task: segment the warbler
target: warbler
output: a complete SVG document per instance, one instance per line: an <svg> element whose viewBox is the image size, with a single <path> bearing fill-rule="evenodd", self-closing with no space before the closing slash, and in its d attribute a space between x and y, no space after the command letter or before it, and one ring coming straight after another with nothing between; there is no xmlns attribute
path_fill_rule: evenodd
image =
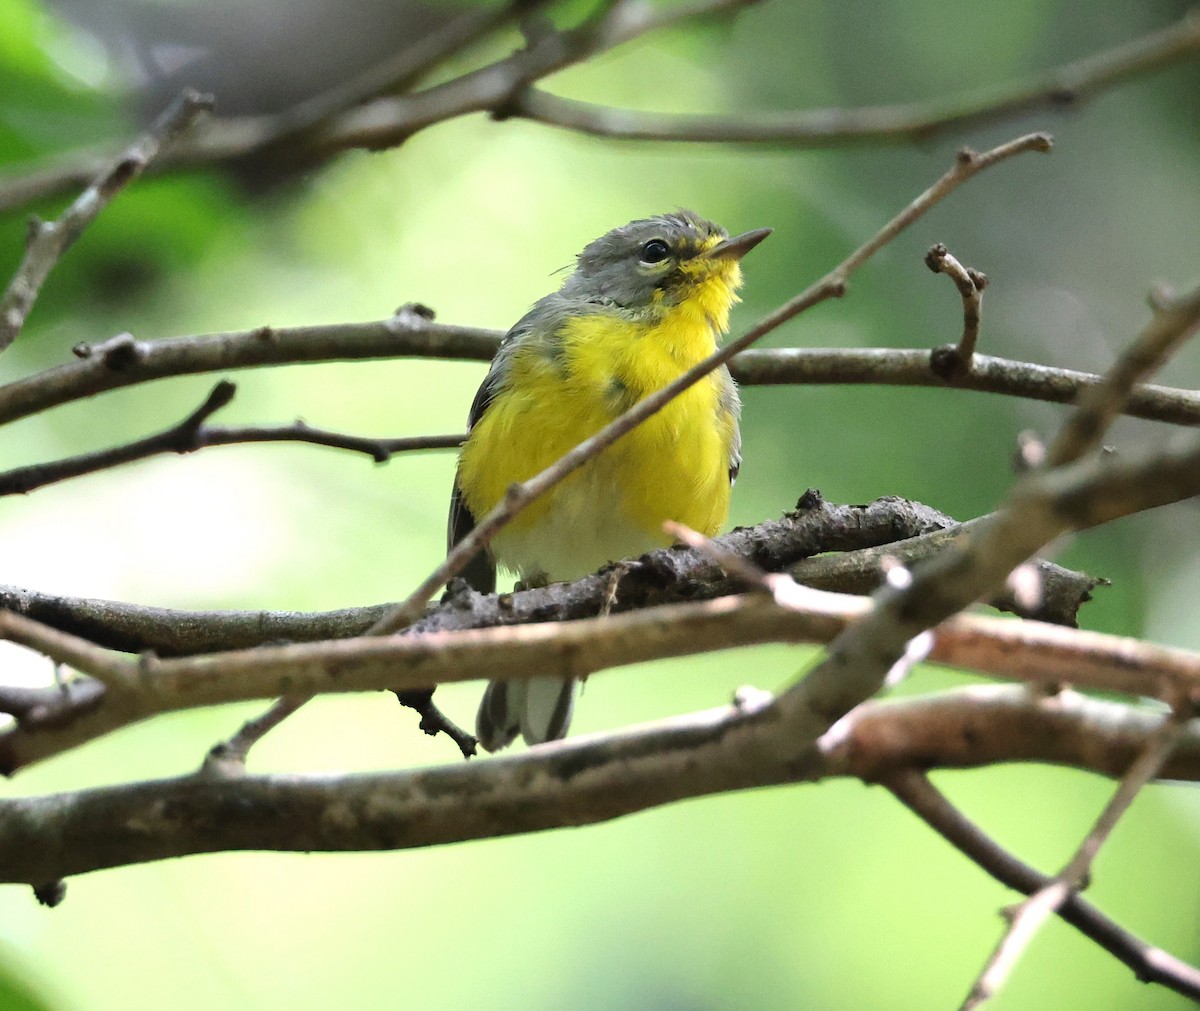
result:
<svg viewBox="0 0 1200 1011"><path fill-rule="evenodd" d="M501 500L510 485L532 477L643 398L650 395L713 352L727 325L742 279L739 259L770 233L765 227L730 238L724 229L688 210L629 222L586 245L560 289L540 300L504 337L470 409L467 438L459 458L450 509L449 542L452 548ZM739 396L729 371L723 367L706 376L519 513L468 566L463 575L480 592L495 592L497 564L515 572L527 587L580 578L605 564L670 544L662 524L670 519L712 536L727 520L731 488L740 467ZM574 681L535 676L524 680L489 683L475 721L478 740L490 752L506 747L520 733L529 745L566 735L573 711Z"/></svg>

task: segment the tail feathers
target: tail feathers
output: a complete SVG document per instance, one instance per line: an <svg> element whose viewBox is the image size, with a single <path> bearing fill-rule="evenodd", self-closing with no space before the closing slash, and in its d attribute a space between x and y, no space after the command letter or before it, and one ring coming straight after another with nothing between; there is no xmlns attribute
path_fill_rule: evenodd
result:
<svg viewBox="0 0 1200 1011"><path fill-rule="evenodd" d="M543 677L529 679L489 683L481 702L476 721L476 735L484 748L490 752L500 750L512 742L519 732L529 745L562 738L567 734L573 712L575 680Z"/></svg>

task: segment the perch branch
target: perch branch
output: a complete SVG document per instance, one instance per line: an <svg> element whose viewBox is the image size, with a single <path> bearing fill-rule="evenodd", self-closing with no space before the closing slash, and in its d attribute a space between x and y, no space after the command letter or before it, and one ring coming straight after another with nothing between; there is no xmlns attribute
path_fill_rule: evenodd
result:
<svg viewBox="0 0 1200 1011"><path fill-rule="evenodd" d="M865 505L836 505L809 492L796 512L721 536L719 543L769 571L789 570L803 582L824 589L853 593L869 592L879 586L880 554L891 554L909 564L936 551L980 520L960 525L944 514L917 503L888 497ZM384 604L319 613L256 611L191 611L56 595L0 586L0 607L111 649L174 656L244 648L270 643L339 639L362 635L391 605ZM411 632L451 631L544 621L557 622L596 616L604 601L606 576L599 573L576 581L498 595L452 593L411 627ZM693 550L663 549L624 564L619 597L609 609L618 612L689 600L710 599L737 591L738 586ZM1075 627L1079 610L1099 580L1044 562L1038 566L1044 594L1036 610L1016 609L1015 614ZM1016 602L1002 599L997 605L1011 609Z"/></svg>

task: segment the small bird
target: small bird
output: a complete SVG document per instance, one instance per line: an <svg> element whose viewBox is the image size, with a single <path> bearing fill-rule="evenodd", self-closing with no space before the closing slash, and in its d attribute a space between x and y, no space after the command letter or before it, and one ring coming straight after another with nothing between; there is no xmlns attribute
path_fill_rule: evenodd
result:
<svg viewBox="0 0 1200 1011"><path fill-rule="evenodd" d="M658 390L713 352L727 325L742 279L739 260L771 232L764 227L729 238L726 230L688 210L629 222L589 243L559 290L541 299L504 337L472 405L451 499L448 541L453 548L501 499L510 485L532 477L643 398ZM675 521L712 536L727 520L731 487L740 467L739 396L728 370L722 367L702 379L519 513L466 568L463 576L479 592L494 593L497 564L515 572L527 587L580 578L611 562L670 544L663 522ZM489 683L477 714L476 733L485 750L498 751L520 735L531 745L566 735L573 710L574 682L547 675L522 680Z"/></svg>

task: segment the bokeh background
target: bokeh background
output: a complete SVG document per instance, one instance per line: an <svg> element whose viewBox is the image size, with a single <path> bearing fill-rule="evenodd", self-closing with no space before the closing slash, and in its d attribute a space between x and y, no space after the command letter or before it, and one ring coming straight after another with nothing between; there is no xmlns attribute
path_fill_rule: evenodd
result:
<svg viewBox="0 0 1200 1011"><path fill-rule="evenodd" d="M22 338L0 363L4 381L68 360L71 345L128 330L141 339L252 327L382 318L409 299L435 306L442 321L504 328L549 289L585 241L633 217L688 205L736 230L772 225L776 234L749 257L738 330L818 277L943 171L961 143L983 147L1036 127L1056 134L1053 156L1026 156L978 178L874 258L843 301L822 306L772 335L769 345L930 346L958 336L958 296L921 261L935 240L989 275L982 346L989 353L1098 371L1147 319L1144 296L1152 281L1191 285L1200 273L1200 63L1132 80L1068 115L1046 112L913 144L816 151L604 142L521 122L473 116L426 130L395 151L348 154L279 186L209 172L146 180L118 199L53 274ZM41 909L25 887L0 890L0 1009L413 1007L526 1009L925 1008L956 1006L999 934L998 908L1013 899L880 791L834 782L688 802L591 828L403 853L355 856L224 854L104 872L73 880L61 908ZM398 599L440 559L453 454L408 455L381 467L346 453L284 445L230 448L153 461L0 501L0 582L177 607L320 609ZM767 1L732 26L691 26L638 41L549 82L556 93L654 110L739 112L953 97L1125 42L1180 17L1188 4L1155 0L1100 5L1032 0L964 6ZM222 32L230 104L281 101L266 85L323 74L326 49L377 57L391 45L406 5L349 0L79 3L0 0L0 160L9 171L76 146L126 138ZM1063 409L971 393L872 388L746 389L745 458L732 521L747 524L780 514L809 486L838 502L907 495L966 519L993 507L1008 487L1017 432L1052 433ZM483 364L392 361L238 373L239 396L217 421L313 424L376 436L459 431ZM1194 502L1118 523L1061 546L1060 560L1113 580L1083 612L1084 626L1200 649L1200 516ZM1200 958L1200 791L1161 785L1145 792L1102 854L1091 895L1125 926L1193 962ZM939 775L939 784L1003 843L1048 871L1061 866L1103 803L1111 784L1071 770L1014 767ZM456 761L452 745L424 737L389 695L320 700L269 737L253 754L254 771L383 769ZM810 649L767 647L601 675L589 682L575 726L585 732L719 704L743 683L778 689L811 662ZM26 772L2 787L6 796L186 772L257 707L231 707L158 719ZM157 383L58 409L6 428L0 466L13 466L128 440L178 420L202 400L212 376ZM1175 1009L1183 999L1144 985L1088 941L1055 921L1036 939L996 1008ZM171 82L147 85L126 42L169 35L185 23L196 37L161 54ZM0 218L0 278L17 265L24 227L22 213ZM440 691L441 705L463 723L473 718L477 685ZM1193 347L1166 368L1163 381L1196 387L1200 358ZM8 648L3 676L46 680L44 663ZM1120 447L1163 437L1161 426L1122 421L1110 440ZM900 691L925 693L969 678L922 668Z"/></svg>

